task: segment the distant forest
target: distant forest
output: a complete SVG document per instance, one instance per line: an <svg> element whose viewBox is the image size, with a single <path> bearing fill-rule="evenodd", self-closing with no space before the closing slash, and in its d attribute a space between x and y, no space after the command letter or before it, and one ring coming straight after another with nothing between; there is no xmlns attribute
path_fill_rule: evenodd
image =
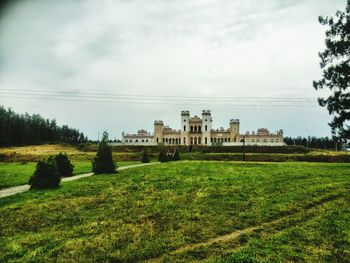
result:
<svg viewBox="0 0 350 263"><path fill-rule="evenodd" d="M18 114L10 109L6 109L2 106L0 106L0 146L12 146L29 145L47 143L54 143L59 142L71 144L79 144L87 141L89 139L82 133L79 130L71 128L66 125L58 126L55 119L51 120L45 119L38 114L29 115L28 113L22 114Z"/></svg>
<svg viewBox="0 0 350 263"><path fill-rule="evenodd" d="M288 145L295 145L302 146L310 148L325 149L329 149L333 150L337 148L337 146L339 150L340 145L336 145L336 143L332 138L326 137L314 137L308 136L310 137L304 138L299 136L299 137L292 138L294 137L286 137L284 138L284 142Z"/></svg>

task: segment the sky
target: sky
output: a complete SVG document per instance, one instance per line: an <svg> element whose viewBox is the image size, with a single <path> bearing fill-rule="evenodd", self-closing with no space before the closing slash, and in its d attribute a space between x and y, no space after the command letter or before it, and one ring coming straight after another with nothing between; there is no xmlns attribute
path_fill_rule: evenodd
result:
<svg viewBox="0 0 350 263"><path fill-rule="evenodd" d="M214 128L229 128L229 120L233 118L241 119L240 133L264 127L273 132L282 128L286 136L330 136L330 129L327 124L331 119L326 109L317 105L317 97L327 95L326 91L315 91L311 81L321 79L318 53L324 49L325 27L318 23L318 16L334 15L336 11L345 9L347 0L138 0L51 0L28 0L24 1L12 1L0 11L0 104L10 108L19 113L38 113L46 118L55 118L59 124L67 124L82 131L91 139L96 139L103 130L107 130L112 138L121 139L121 132L133 133L142 128L153 132L153 120L161 120L173 128L180 129L180 110L189 110L192 115L200 115L203 109L211 109Z"/></svg>

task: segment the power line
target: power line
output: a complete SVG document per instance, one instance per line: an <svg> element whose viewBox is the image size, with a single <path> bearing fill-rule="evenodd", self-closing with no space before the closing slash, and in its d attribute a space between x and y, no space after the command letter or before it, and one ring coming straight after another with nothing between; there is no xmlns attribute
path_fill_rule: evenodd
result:
<svg viewBox="0 0 350 263"><path fill-rule="evenodd" d="M17 99L24 99L49 100L65 101L80 102L90 102L105 103L128 104L152 105L182 105L184 106L193 105L209 107L211 106L234 107L313 107L316 105L304 104L270 104L272 103L264 104L249 104L243 103L238 104L238 103L233 104L228 103L222 104L224 103L218 104L208 103L202 102L204 103L186 103L180 102L176 103L164 102L160 102L138 101L131 101L109 100L101 99L97 100L87 99L73 99L69 97L45 97L22 96L2 95L1 97Z"/></svg>
<svg viewBox="0 0 350 263"><path fill-rule="evenodd" d="M17 89L2 89L0 92L5 94L28 95L44 95L59 96L63 97L68 96L84 97L99 98L108 98L129 99L133 99L138 100L142 99L165 100L219 100L227 101L226 100L232 101L234 100L241 101L239 100L260 101L297 102L313 102L317 100L315 98L305 97L257 97L251 96L247 97L243 97L235 96L237 97L223 96L182 96L160 95L138 94L130 94L108 93L102 93L80 92L63 90L63 91L32 90Z"/></svg>

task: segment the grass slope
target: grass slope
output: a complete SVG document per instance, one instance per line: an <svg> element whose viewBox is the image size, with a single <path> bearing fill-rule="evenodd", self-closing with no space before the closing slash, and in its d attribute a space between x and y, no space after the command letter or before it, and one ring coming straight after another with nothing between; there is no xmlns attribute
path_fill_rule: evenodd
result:
<svg viewBox="0 0 350 263"><path fill-rule="evenodd" d="M0 199L0 261L45 262L55 259L60 262L108 262L149 260L154 261L187 261L205 259L210 262L261 261L287 261L312 259L316 261L328 261L332 259L346 259L349 254L348 246L350 241L349 225L350 211L349 199L350 179L350 164L298 163L257 163L201 162L197 161L169 163L126 170L114 175L100 175L69 183L63 183L59 189L31 191L15 196ZM238 230L243 230L239 238L224 239L213 243L207 241ZM195 243L201 246L189 249L185 247ZM246 231L253 226L254 231Z"/></svg>

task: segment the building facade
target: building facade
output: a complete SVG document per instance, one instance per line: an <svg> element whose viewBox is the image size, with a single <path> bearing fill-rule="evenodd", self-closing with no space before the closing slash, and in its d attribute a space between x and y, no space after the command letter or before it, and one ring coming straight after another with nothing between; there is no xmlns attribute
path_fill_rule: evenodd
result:
<svg viewBox="0 0 350 263"><path fill-rule="evenodd" d="M229 128L212 129L212 125L213 121L210 110L203 110L201 117L197 116L190 116L190 111L181 111L181 129L177 130L164 125L163 121L159 120L154 121L154 128L153 135L145 130L140 130L135 134L122 134L122 144L127 145L208 145L206 146L217 145L229 146L242 145L244 140L246 145L277 146L285 145L283 141L283 130L281 129L275 133L271 133L265 128L258 129L257 132L247 132L243 134L240 134L240 121L237 119L231 119L229 123Z"/></svg>

